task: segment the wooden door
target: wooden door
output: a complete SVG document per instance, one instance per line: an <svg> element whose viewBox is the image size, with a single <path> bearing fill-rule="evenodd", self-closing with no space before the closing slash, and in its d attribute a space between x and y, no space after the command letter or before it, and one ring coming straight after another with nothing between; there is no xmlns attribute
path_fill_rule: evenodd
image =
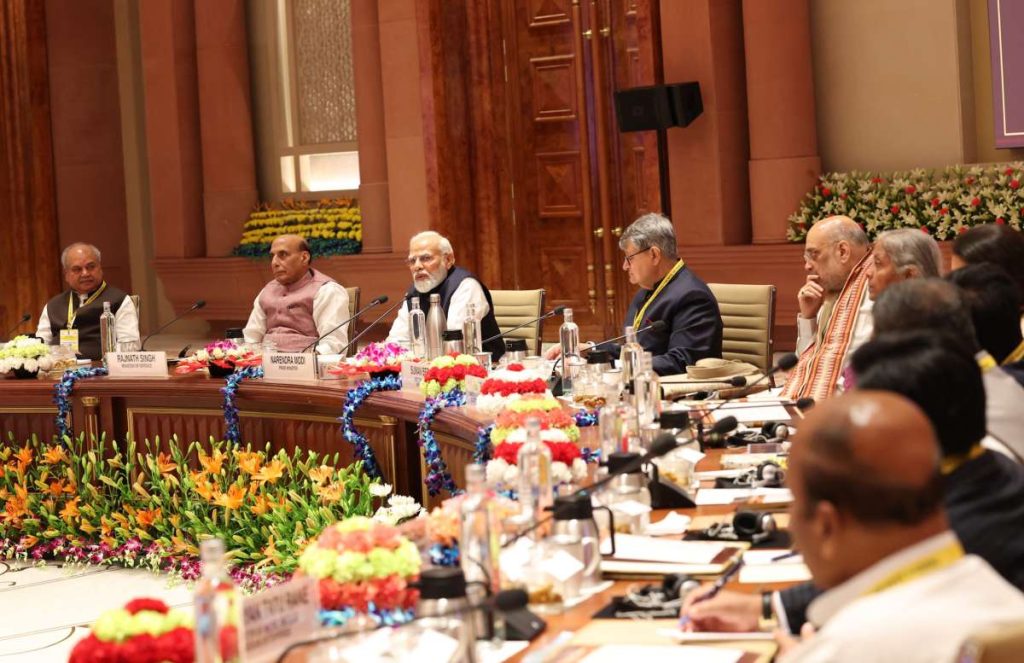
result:
<svg viewBox="0 0 1024 663"><path fill-rule="evenodd" d="M655 48L637 5L650 5L642 0L497 0L501 5L503 53L508 104L507 124L512 216L513 278L515 288L547 288L549 304L571 306L584 338L601 339L621 333L622 319L632 291L622 274L616 234L636 216L636 209L658 208L657 189L646 188L650 169L647 159L653 156L655 184L657 180L656 152L641 139L619 136L614 118L613 91L654 75L653 66L640 64ZM546 340L557 339L556 324L547 326Z"/></svg>

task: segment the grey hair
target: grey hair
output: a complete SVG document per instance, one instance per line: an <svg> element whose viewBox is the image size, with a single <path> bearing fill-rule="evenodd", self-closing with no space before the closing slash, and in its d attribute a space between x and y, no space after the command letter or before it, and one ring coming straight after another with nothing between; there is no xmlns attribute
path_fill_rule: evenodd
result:
<svg viewBox="0 0 1024 663"><path fill-rule="evenodd" d="M429 230L415 234L410 240L410 245L414 242L421 239L430 239L436 241L442 255L449 256L453 255L453 249L449 240L445 237L436 231Z"/></svg>
<svg viewBox="0 0 1024 663"><path fill-rule="evenodd" d="M821 220L817 223L822 223L830 221L835 221L829 224L827 228L829 241L834 244L844 240L856 246L867 246L870 242L868 236L860 225L851 218L844 216L832 216Z"/></svg>
<svg viewBox="0 0 1024 663"><path fill-rule="evenodd" d="M82 242L76 242L67 246L61 253L61 264L64 269L68 268L67 262L69 253L76 248L85 248L91 250L95 256L98 263L102 263L101 251L93 245Z"/></svg>
<svg viewBox="0 0 1024 663"><path fill-rule="evenodd" d="M902 281L885 288L872 307L873 337L877 337L883 333L935 329L942 330L963 343L969 344L972 352L976 351L974 327L971 316L958 288L954 284L939 278L930 277Z"/></svg>
<svg viewBox="0 0 1024 663"><path fill-rule="evenodd" d="M631 242L639 252L654 246L658 247L665 257L671 259L678 258L678 252L674 228L671 221L664 216L656 213L648 213L638 218L623 232L618 244L620 249L625 250L627 243Z"/></svg>
<svg viewBox="0 0 1024 663"><path fill-rule="evenodd" d="M886 231L878 235L876 239L876 244L882 247L897 270L904 270L909 267L917 267L920 277L940 277L941 265L941 255L936 241L928 234L913 229L905 228Z"/></svg>

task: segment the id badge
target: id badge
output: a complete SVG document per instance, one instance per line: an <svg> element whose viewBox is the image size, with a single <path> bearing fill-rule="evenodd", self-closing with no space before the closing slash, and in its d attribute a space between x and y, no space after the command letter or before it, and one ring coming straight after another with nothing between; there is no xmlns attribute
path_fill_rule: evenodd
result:
<svg viewBox="0 0 1024 663"><path fill-rule="evenodd" d="M77 355L79 351L79 329L60 329L60 345L63 346L68 347Z"/></svg>

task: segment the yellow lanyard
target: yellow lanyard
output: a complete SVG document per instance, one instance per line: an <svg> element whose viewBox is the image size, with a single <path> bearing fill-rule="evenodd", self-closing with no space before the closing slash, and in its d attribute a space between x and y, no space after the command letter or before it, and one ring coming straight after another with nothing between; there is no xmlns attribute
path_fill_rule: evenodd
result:
<svg viewBox="0 0 1024 663"><path fill-rule="evenodd" d="M67 321L67 329L71 330L77 317L78 310L92 303L100 296L107 286L104 280L98 289L90 296L76 309L73 305L76 293L72 291L69 295Z"/></svg>
<svg viewBox="0 0 1024 663"><path fill-rule="evenodd" d="M993 357L986 352L976 359L982 373L986 373L992 369L998 367Z"/></svg>
<svg viewBox="0 0 1024 663"><path fill-rule="evenodd" d="M949 455L942 459L941 464L941 473L944 475L949 475L965 463L969 461L977 458L986 451L980 444L975 444L969 451L963 454Z"/></svg>
<svg viewBox="0 0 1024 663"><path fill-rule="evenodd" d="M881 592L903 583L953 564L964 556L964 551L958 541L953 541L947 545L924 556L895 571L871 587L865 594L872 594Z"/></svg>
<svg viewBox="0 0 1024 663"><path fill-rule="evenodd" d="M664 277L658 286L643 304L634 317L633 324L634 329L639 329L645 313L648 307L672 279L684 266L684 262L681 258L674 266L670 272Z"/></svg>
<svg viewBox="0 0 1024 663"><path fill-rule="evenodd" d="M1001 362L1002 367L1021 361L1024 357L1024 340Z"/></svg>

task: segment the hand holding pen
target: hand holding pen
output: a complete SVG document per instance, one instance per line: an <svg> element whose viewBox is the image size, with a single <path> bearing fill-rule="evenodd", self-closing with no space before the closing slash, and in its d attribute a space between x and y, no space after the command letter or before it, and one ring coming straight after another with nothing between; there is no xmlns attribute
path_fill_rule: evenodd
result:
<svg viewBox="0 0 1024 663"><path fill-rule="evenodd" d="M690 611L695 605L709 600L717 596L729 581L739 572L743 565L743 561L741 557L733 566L720 577L704 592L685 602L681 612L679 624L681 628L686 628L691 622ZM756 630L757 618L756 620L757 611L755 609L754 625L749 628L745 628L746 624L736 623L734 624L729 620L719 618L723 623L712 630L733 631ZM757 595L748 595L729 592L730 595L737 594L736 598L737 602L745 603L751 600L759 602ZM738 605L736 616L741 617L749 612Z"/></svg>

